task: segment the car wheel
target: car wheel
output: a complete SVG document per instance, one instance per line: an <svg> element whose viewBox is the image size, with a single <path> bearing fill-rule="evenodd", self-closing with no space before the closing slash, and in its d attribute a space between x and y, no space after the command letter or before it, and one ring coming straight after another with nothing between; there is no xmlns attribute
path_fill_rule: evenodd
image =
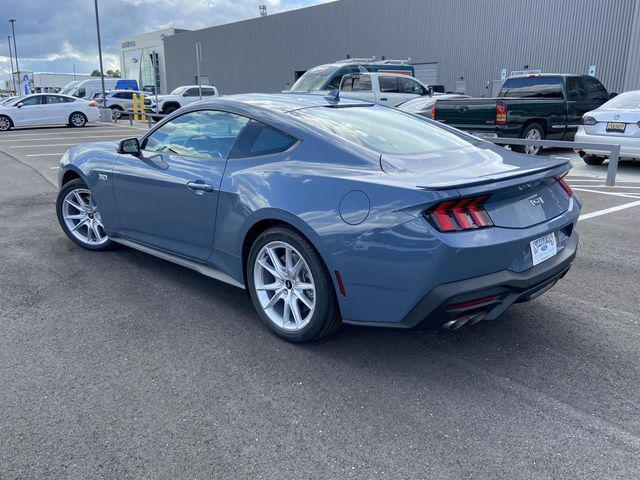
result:
<svg viewBox="0 0 640 480"><path fill-rule="evenodd" d="M544 128L540 124L536 123L530 123L524 130L521 134L520 138L532 140L545 140L545 135ZM541 153L543 147L537 146L533 146L529 145L525 146L521 146L513 146L512 150L514 151L531 155L537 155Z"/></svg>
<svg viewBox="0 0 640 480"><path fill-rule="evenodd" d="M251 248L247 262L247 284L253 304L261 318L277 336L292 342L301 342L312 341L336 330L342 324L333 283L319 255L306 239L291 229L280 227L276 227L267 230L257 237Z"/></svg>
<svg viewBox="0 0 640 480"><path fill-rule="evenodd" d="M600 157L591 155L585 155L583 158L584 162L588 165L597 166L602 165L605 159L604 157Z"/></svg>
<svg viewBox="0 0 640 480"><path fill-rule="evenodd" d="M91 192L82 180L76 179L64 185L57 196L56 207L58 220L65 234L76 244L86 249L97 251L107 250L112 247L113 243L106 234L98 208L92 198Z"/></svg>
<svg viewBox="0 0 640 480"><path fill-rule="evenodd" d="M173 105L171 105L162 110L165 115L168 115L172 113L178 109L178 107Z"/></svg>
<svg viewBox="0 0 640 480"><path fill-rule="evenodd" d="M112 118L116 120L120 118L123 114L124 113L122 108L118 106L111 106L110 108L112 112Z"/></svg>
<svg viewBox="0 0 640 480"><path fill-rule="evenodd" d="M10 118L4 115L0 115L0 131L7 131L11 129L12 127L12 123Z"/></svg>
<svg viewBox="0 0 640 480"><path fill-rule="evenodd" d="M75 112L70 115L69 120L69 126L74 127L83 127L85 126L87 122L87 118L83 113L79 112Z"/></svg>

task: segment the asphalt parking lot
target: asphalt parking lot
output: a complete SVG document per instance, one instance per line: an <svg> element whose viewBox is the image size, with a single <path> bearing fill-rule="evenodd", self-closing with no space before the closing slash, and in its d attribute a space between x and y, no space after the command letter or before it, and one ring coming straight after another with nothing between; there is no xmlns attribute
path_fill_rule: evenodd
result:
<svg viewBox="0 0 640 480"><path fill-rule="evenodd" d="M569 180L584 202L579 253L572 270L554 289L534 301L514 306L501 319L454 332L380 330L344 326L338 333L311 345L292 345L274 338L261 324L244 292L162 260L126 248L104 253L85 252L66 239L55 218L57 162L66 149L83 142L110 140L138 135L142 130L121 125L96 125L82 129L48 128L11 131L0 135L0 459L0 479L79 478L440 478L631 479L640 477L640 310L638 299L640 187L640 164L622 163L617 187L604 187L605 167L587 167L579 160Z"/></svg>

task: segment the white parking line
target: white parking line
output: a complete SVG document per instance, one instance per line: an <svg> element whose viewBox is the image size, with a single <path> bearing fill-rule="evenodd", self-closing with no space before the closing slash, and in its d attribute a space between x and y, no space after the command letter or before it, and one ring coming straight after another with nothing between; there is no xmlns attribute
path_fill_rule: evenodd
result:
<svg viewBox="0 0 640 480"><path fill-rule="evenodd" d="M640 206L640 200L638 201L629 203L597 211L582 215L578 219L579 221L588 219L599 216L618 211L637 206Z"/></svg>
<svg viewBox="0 0 640 480"><path fill-rule="evenodd" d="M49 167L50 170L57 170L61 167L55 166L57 167Z"/></svg>
<svg viewBox="0 0 640 480"><path fill-rule="evenodd" d="M640 194L636 194L635 192L630 193L622 192L603 192L596 190L585 188L572 187L574 190L600 194L605 195L622 197L633 198L640 198Z"/></svg>
<svg viewBox="0 0 640 480"><path fill-rule="evenodd" d="M79 145L83 142L77 142L73 143L66 143L54 144L32 145L25 145L13 146L9 146L10 149L29 148L51 147L56 146L74 146Z"/></svg>
<svg viewBox="0 0 640 480"><path fill-rule="evenodd" d="M598 185L584 185L572 184L571 187L574 188L585 187L592 188L623 189L640 189L640 186L632 186L618 185L614 186Z"/></svg>
<svg viewBox="0 0 640 480"><path fill-rule="evenodd" d="M120 136L128 134L131 134L131 132L124 133L116 133L104 135L97 135L75 136L53 137L45 137L25 139L0 139L0 143L5 142L23 142L34 141L57 140L62 140L77 139L79 140L84 138L88 139L97 138L111 138L116 136Z"/></svg>
<svg viewBox="0 0 640 480"><path fill-rule="evenodd" d="M33 154L25 155L25 157L31 157L50 156L60 156L64 155L65 152L61 152L63 153L49 153Z"/></svg>

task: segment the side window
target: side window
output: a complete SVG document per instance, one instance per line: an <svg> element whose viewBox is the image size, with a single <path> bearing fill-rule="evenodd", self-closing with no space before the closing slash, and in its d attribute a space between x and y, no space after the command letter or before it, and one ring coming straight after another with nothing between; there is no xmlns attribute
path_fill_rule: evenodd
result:
<svg viewBox="0 0 640 480"><path fill-rule="evenodd" d="M608 98L608 94L606 90L602 84L596 79L592 77L583 77L585 82L586 92L588 99L602 101L606 101Z"/></svg>
<svg viewBox="0 0 640 480"><path fill-rule="evenodd" d="M363 75L357 76L349 75L344 77L340 89L344 91L350 92L361 91L368 92L372 91L372 86L371 77L368 75Z"/></svg>
<svg viewBox="0 0 640 480"><path fill-rule="evenodd" d="M190 88L185 91L183 95L183 96L188 97L199 96L199 90L196 86L196 88Z"/></svg>
<svg viewBox="0 0 640 480"><path fill-rule="evenodd" d="M518 77L507 79L501 90L501 96L505 97L522 98L563 98L562 93L562 85L560 77L548 76L533 76L529 77Z"/></svg>
<svg viewBox="0 0 640 480"><path fill-rule="evenodd" d="M123 92L119 94L121 98L129 100L132 100L133 98L134 92ZM139 94L138 95L139 97Z"/></svg>
<svg viewBox="0 0 640 480"><path fill-rule="evenodd" d="M75 99L71 97L58 97L62 99L61 101L62 101L66 103L70 103L75 101Z"/></svg>
<svg viewBox="0 0 640 480"><path fill-rule="evenodd" d="M399 88L400 93L412 94L421 95L426 95L427 93L425 88L419 83L413 79L409 78L398 78Z"/></svg>
<svg viewBox="0 0 640 480"><path fill-rule="evenodd" d="M28 106L41 105L44 96L40 95L35 95L22 100L21 102L24 106Z"/></svg>
<svg viewBox="0 0 640 480"><path fill-rule="evenodd" d="M569 100L578 101L586 99L586 91L584 83L582 77L567 77L566 80L567 95Z"/></svg>
<svg viewBox="0 0 640 480"><path fill-rule="evenodd" d="M46 98L46 103L49 104L57 104L65 102L64 101L64 99L65 98L54 95L47 95Z"/></svg>
<svg viewBox="0 0 640 480"><path fill-rule="evenodd" d="M238 139L230 156L231 159L246 158L272 154L283 152L289 149L297 142L296 138L275 128L254 120L251 120L247 125Z"/></svg>
<svg viewBox="0 0 640 480"><path fill-rule="evenodd" d="M148 151L190 156L206 159L226 159L232 149L238 135L249 120L245 117L221 111L207 110L200 110L182 115L170 121L151 133L146 139L143 148Z"/></svg>
<svg viewBox="0 0 640 480"><path fill-rule="evenodd" d="M86 96L86 92L85 88L77 88L75 97L76 96L80 98L84 98Z"/></svg>
<svg viewBox="0 0 640 480"><path fill-rule="evenodd" d="M338 73L334 75L324 88L324 90L336 90L340 88L340 84L342 79L342 77L347 73L343 71L339 71Z"/></svg>
<svg viewBox="0 0 640 480"><path fill-rule="evenodd" d="M389 93L399 93L398 83L397 81L397 77L389 76L379 76L379 82L380 92Z"/></svg>
<svg viewBox="0 0 640 480"><path fill-rule="evenodd" d="M205 96L214 96L215 94L215 92L213 88L204 88L203 86L202 91L202 95Z"/></svg>

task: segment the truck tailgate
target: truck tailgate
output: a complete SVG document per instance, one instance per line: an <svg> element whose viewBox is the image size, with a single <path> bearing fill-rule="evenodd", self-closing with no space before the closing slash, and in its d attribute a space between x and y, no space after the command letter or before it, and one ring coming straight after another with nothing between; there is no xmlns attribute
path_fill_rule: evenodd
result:
<svg viewBox="0 0 640 480"><path fill-rule="evenodd" d="M493 130L495 127L496 109L497 99L476 99L471 98L465 99L437 100L435 106L435 119L440 122L466 130L475 130L479 131L488 130Z"/></svg>

